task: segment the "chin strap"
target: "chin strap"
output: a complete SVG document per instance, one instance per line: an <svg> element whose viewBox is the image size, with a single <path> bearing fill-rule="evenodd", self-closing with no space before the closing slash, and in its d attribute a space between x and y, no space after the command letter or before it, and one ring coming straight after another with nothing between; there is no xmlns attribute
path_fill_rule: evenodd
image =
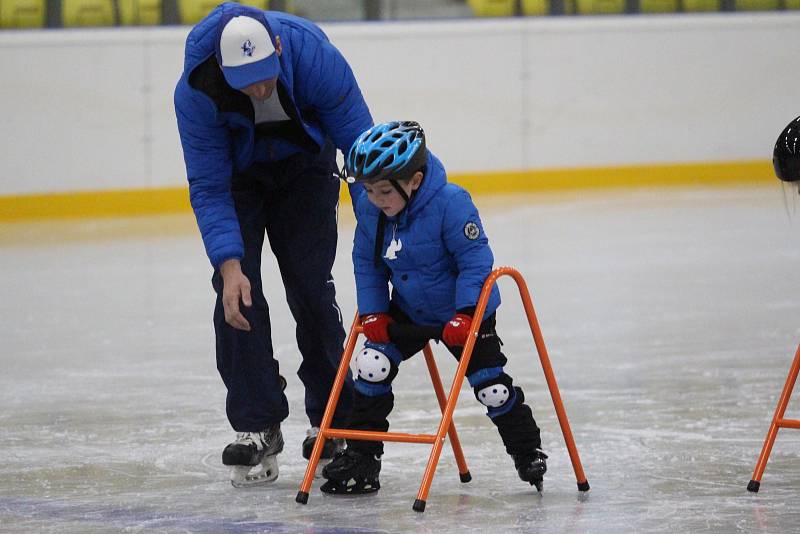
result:
<svg viewBox="0 0 800 534"><path fill-rule="evenodd" d="M374 264L376 267L380 266L382 254L382 247L385 235L385 230L387 219L386 215L382 212L379 215L374 250ZM410 197L400 185L398 181L394 179L390 179L389 181L405 201L405 204L403 208L395 217L400 216L403 212L407 210L411 202L419 189L413 190Z"/></svg>
<svg viewBox="0 0 800 534"><path fill-rule="evenodd" d="M389 179L390 182L401 196L404 200L406 204L403 209L406 208L410 200L409 196L407 195L405 191L400 185L398 181L394 179ZM412 191L412 197L415 192L416 191Z"/></svg>
<svg viewBox="0 0 800 534"><path fill-rule="evenodd" d="M378 218L374 248L374 254L373 258L375 267L379 267L381 263L382 247L385 234L385 230L387 218L385 214L381 211Z"/></svg>

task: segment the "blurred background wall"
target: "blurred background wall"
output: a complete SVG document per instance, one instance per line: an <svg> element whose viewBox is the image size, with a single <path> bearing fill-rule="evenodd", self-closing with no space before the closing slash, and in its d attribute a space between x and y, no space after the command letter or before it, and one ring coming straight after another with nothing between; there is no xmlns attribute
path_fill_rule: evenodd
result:
<svg viewBox="0 0 800 534"><path fill-rule="evenodd" d="M442 158L455 179L474 177L489 190L513 182L516 189L571 182L575 184L632 183L676 179L684 182L725 180L753 182L771 180L771 144L784 125L799 113L800 60L796 52L800 11L781 9L770 12L607 16L520 16L523 2L486 2L484 7L511 5L510 18L474 17L479 3L430 2L437 10L426 20L388 20L420 2L317 2L319 18L332 20L337 13L377 22L325 22L321 25L352 66L376 121L405 118L420 121L428 134L430 147ZM44 209L42 202L62 193L135 190L156 195L163 189L176 197L159 210L185 209L185 173L172 104L172 91L182 69L183 43L190 26L155 24L147 26L0 30L0 146L0 219ZM579 9L582 3L544 5L543 13ZM117 2L114 14L117 24L124 4ZM302 14L305 2L296 1L291 7Z"/></svg>

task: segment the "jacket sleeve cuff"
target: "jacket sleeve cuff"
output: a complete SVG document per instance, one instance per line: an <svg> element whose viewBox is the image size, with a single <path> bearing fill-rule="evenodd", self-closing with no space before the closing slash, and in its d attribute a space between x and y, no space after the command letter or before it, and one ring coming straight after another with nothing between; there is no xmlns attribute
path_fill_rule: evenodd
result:
<svg viewBox="0 0 800 534"><path fill-rule="evenodd" d="M236 259L241 260L243 256L242 252L232 247L230 249L226 250L219 251L209 256L212 265L215 270L218 270L224 262L230 259Z"/></svg>

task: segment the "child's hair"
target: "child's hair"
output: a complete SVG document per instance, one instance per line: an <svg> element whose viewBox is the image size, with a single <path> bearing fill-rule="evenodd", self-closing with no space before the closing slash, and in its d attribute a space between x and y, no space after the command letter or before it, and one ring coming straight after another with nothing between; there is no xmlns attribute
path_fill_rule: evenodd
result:
<svg viewBox="0 0 800 534"><path fill-rule="evenodd" d="M382 180L406 181L412 178L416 172L424 168L427 161L427 152L424 131L416 121L393 121L379 124L362 133L352 145L345 158L344 178L349 182L376 182Z"/></svg>
<svg viewBox="0 0 800 534"><path fill-rule="evenodd" d="M424 165L415 171L411 172L406 176L402 178L398 179L394 178L393 179L399 182L406 183L410 182L413 178L417 172L421 172L425 176L427 169L427 165Z"/></svg>

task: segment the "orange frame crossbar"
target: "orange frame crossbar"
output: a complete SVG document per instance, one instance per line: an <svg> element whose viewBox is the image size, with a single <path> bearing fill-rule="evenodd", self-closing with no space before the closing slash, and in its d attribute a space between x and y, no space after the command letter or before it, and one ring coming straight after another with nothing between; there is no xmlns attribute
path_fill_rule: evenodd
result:
<svg viewBox="0 0 800 534"><path fill-rule="evenodd" d="M760 482L773 447L779 428L791 428L800 429L800 420L785 419L784 415L791 397L793 389L800 371L800 347L799 345L796 353L779 400L769 429L751 480L748 484L747 489L752 492L758 492L760 487Z"/></svg>
<svg viewBox="0 0 800 534"><path fill-rule="evenodd" d="M589 484L584 473L545 345L527 286L521 274L513 267L501 267L492 271L484 284L478 301L471 328L457 367L449 395L446 397L429 343L423 350L442 414L436 434L411 434L391 432L363 431L329 428L333 417L361 328L358 311L355 316L340 364L301 487L296 497L296 502L306 504L325 441L329 438L339 438L374 441L389 441L419 443L428 443L433 445L413 509L418 512L424 511L428 494L444 443L445 433L449 436L456 459L462 483L471 479L452 418L477 336L477 332L482 321L492 288L501 276L511 276L517 283L545 377L575 473L579 491L589 491Z"/></svg>

